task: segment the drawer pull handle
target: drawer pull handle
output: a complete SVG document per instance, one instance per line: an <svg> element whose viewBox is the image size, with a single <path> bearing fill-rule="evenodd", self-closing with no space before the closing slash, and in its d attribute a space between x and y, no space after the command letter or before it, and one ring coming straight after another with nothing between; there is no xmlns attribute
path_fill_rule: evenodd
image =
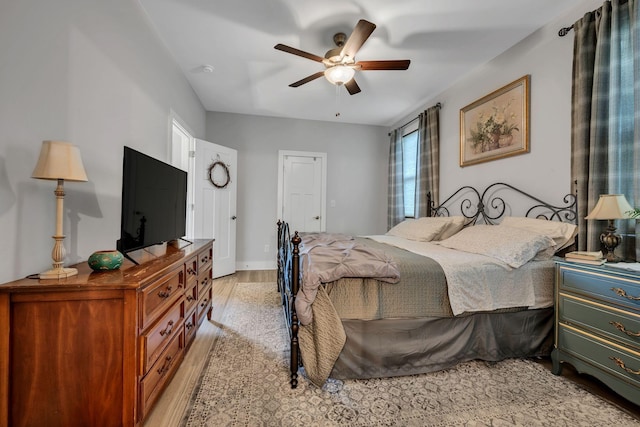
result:
<svg viewBox="0 0 640 427"><path fill-rule="evenodd" d="M613 291L619 296L626 298L630 300L636 301L640 301L640 296L636 297L632 296L626 294L626 291L620 288L611 288L612 292Z"/></svg>
<svg viewBox="0 0 640 427"><path fill-rule="evenodd" d="M194 326L193 323L189 322L185 324L185 326L187 330L189 330Z"/></svg>
<svg viewBox="0 0 640 427"><path fill-rule="evenodd" d="M161 298L167 298L171 295L172 287L173 286L168 286L165 291L162 291L158 292L158 296Z"/></svg>
<svg viewBox="0 0 640 427"><path fill-rule="evenodd" d="M200 305L200 307L205 307L207 305L208 301L208 300L206 297Z"/></svg>
<svg viewBox="0 0 640 427"><path fill-rule="evenodd" d="M187 273L190 275L196 275L196 270L190 267L187 269Z"/></svg>
<svg viewBox="0 0 640 427"><path fill-rule="evenodd" d="M609 323L621 332L624 333L629 336L636 337L640 337L640 332L633 332L626 330L625 326L622 323L614 321L610 321Z"/></svg>
<svg viewBox="0 0 640 427"><path fill-rule="evenodd" d="M202 287L205 287L208 283L208 278L205 278L202 282Z"/></svg>
<svg viewBox="0 0 640 427"><path fill-rule="evenodd" d="M626 372L635 375L640 375L640 370L636 371L626 367L624 361L623 361L619 358L611 356L608 358L616 363L615 364L621 368Z"/></svg>
<svg viewBox="0 0 640 427"><path fill-rule="evenodd" d="M162 367L160 367L157 371L159 375L163 376L169 371L171 364L172 360L172 356L168 356L165 358L165 362Z"/></svg>
<svg viewBox="0 0 640 427"><path fill-rule="evenodd" d="M186 298L188 302L190 302L196 299L191 295L188 295Z"/></svg>
<svg viewBox="0 0 640 427"><path fill-rule="evenodd" d="M159 332L161 336L170 335L172 332L173 327L174 323L172 319L167 325L167 327L163 330Z"/></svg>

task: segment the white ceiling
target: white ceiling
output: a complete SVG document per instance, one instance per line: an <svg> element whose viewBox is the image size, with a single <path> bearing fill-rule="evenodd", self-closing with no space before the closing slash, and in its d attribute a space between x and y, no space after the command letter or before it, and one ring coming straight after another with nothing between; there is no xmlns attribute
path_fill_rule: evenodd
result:
<svg viewBox="0 0 640 427"><path fill-rule="evenodd" d="M578 5L582 0L247 0L138 0L182 70L207 111L215 111L389 126L419 108L471 70L490 60L541 27ZM333 86L323 77L294 89L287 85L323 69L323 64L273 49L278 42L320 56L333 47L333 35L338 32L349 34L360 18L376 23L377 28L358 53L356 60L411 59L411 65L407 71L359 71L355 78L363 92L350 96L344 88ZM203 65L212 65L213 72L205 73Z"/></svg>

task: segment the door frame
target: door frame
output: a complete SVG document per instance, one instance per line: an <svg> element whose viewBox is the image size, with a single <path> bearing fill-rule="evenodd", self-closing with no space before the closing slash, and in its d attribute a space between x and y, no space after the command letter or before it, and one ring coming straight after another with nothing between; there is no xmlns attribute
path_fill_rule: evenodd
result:
<svg viewBox="0 0 640 427"><path fill-rule="evenodd" d="M320 231L326 231L326 198L327 176L327 153L299 151L279 150L278 153L278 178L277 201L277 212L276 216L279 220L283 219L284 209L284 186L285 182L284 167L284 160L286 156L301 157L307 157L322 158L322 168L321 172L322 176L321 181L321 201L320 199L321 206Z"/></svg>
<svg viewBox="0 0 640 427"><path fill-rule="evenodd" d="M183 169L187 172L187 204L186 229L187 237L193 237L195 225L194 220L194 209L195 179L194 173L195 169L195 140L193 133L187 125L172 111L171 114L169 128L169 140L171 141L169 151L169 157L173 166ZM186 136L188 140L186 145L180 142L182 141L177 141L173 138L173 134L175 127Z"/></svg>

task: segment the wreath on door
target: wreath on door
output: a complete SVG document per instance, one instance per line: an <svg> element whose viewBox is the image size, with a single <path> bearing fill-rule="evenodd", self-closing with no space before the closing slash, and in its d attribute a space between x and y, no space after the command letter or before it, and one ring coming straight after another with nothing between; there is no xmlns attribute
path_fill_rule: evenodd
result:
<svg viewBox="0 0 640 427"><path fill-rule="evenodd" d="M226 188L230 181L230 176L229 167L225 163L220 160L216 160L209 166L208 171L208 179L214 187L221 189Z"/></svg>

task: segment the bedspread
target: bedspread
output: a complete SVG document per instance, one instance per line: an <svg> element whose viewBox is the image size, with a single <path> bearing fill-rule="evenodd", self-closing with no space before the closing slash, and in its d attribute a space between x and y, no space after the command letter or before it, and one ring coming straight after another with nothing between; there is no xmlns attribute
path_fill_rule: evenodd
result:
<svg viewBox="0 0 640 427"><path fill-rule="evenodd" d="M313 316L311 307L317 295L320 284L330 282L347 277L356 277L371 278L390 283L397 283L400 279L400 274L395 261L384 252L362 244L352 237L341 234L319 233L302 234L301 258L302 262L302 285L296 297L296 312L302 325L309 325L312 321Z"/></svg>
<svg viewBox="0 0 640 427"><path fill-rule="evenodd" d="M419 242L387 236L367 236L375 241L396 246L433 259L439 263L446 275L449 298L453 314L457 316L465 313L522 307L532 309L549 307L553 304L552 297L554 272L552 260L533 261L517 269L512 268L503 262L487 256L450 249L428 242Z"/></svg>

